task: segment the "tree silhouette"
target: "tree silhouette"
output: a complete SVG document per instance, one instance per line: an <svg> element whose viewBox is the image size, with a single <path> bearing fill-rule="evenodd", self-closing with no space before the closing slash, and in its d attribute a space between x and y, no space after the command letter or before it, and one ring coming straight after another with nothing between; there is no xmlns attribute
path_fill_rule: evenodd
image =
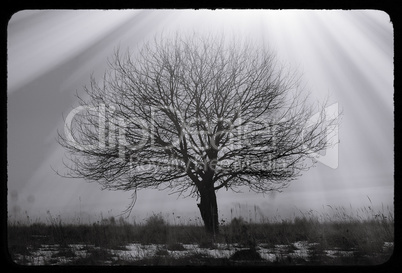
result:
<svg viewBox="0 0 402 273"><path fill-rule="evenodd" d="M109 63L109 68L100 82L91 77L91 85L84 88L86 98L78 97L80 106L74 109L66 119L64 135L59 134L59 143L69 151L68 177L80 177L100 183L104 189L130 191L146 188L169 189L179 193L197 197L199 209L207 232L218 234L218 211L216 191L222 188L237 190L244 186L256 192L280 191L304 171L314 165L314 160L305 160L313 153L318 153L329 146L327 138L328 128L336 121L325 116L324 105L320 107L308 103L308 96L299 85L301 78L277 63L274 52L234 39L229 41L217 36L203 36L194 34L187 36L177 35L173 38L157 37L146 43L135 55L129 52L122 54L117 50ZM310 119L318 111L318 118Z"/></svg>

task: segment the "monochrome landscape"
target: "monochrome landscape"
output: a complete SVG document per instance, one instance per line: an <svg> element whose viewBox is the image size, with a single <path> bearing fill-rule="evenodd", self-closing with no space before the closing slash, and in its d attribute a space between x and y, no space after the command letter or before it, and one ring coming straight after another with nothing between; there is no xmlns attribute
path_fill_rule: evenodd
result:
<svg viewBox="0 0 402 273"><path fill-rule="evenodd" d="M331 265L380 265L392 260L394 244L393 69L393 26L387 13L374 10L314 10L29 10L13 14L8 26L8 205L7 242L10 261L20 265L39 266L43 265L222 266Z"/></svg>

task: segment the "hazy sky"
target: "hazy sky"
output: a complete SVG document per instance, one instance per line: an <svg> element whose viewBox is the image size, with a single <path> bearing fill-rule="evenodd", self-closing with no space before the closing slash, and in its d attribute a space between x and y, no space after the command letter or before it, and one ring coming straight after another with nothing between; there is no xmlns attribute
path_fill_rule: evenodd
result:
<svg viewBox="0 0 402 273"><path fill-rule="evenodd" d="M217 193L221 217L230 217L230 209L243 208L258 206L264 215L280 214L284 217L298 210L326 210L328 205L358 208L364 206L392 206L394 194L394 175L393 56L393 27L389 17L385 12L372 10L350 11L262 11L124 10L109 11L91 10L37 11L22 11L13 15L8 26L8 217L24 216L25 211L32 217L46 221L48 211L55 216L80 218L85 221L99 219L99 215L110 216L120 214L130 202L130 192L101 191L99 185L78 179L68 179L57 176L50 167L65 173L61 163L65 152L56 142L57 130L63 131L63 118L77 105L74 94L89 82L90 75L101 76L107 66L107 59L117 47L135 49L142 42L161 32L184 31L191 30L247 37L275 51L281 61L302 72L307 88L318 101L330 95L330 104L337 103L343 114L339 130L338 167L334 169L319 163L281 193L258 196L245 189L243 195L222 190ZM148 214L160 212L169 215L173 212L195 218L199 216L196 200L191 198L178 198L167 191L141 190L131 216L139 220Z"/></svg>

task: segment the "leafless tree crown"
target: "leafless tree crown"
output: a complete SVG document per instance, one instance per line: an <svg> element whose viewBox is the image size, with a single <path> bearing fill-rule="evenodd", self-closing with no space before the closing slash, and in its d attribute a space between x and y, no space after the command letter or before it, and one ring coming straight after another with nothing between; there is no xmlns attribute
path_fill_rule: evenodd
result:
<svg viewBox="0 0 402 273"><path fill-rule="evenodd" d="M307 97L299 89L299 77L278 63L273 53L264 48L216 37L187 36L183 37L178 35L173 38L157 38L147 43L135 54L116 52L109 64L109 69L101 81L92 78L91 85L85 89L87 99L80 99L81 110L76 113L68 129L74 137L74 142L60 134L60 142L70 153L70 175L84 178L101 183L104 188L116 190L135 190L143 188L169 188L181 193L195 194L209 182L215 190L225 187L235 190L242 186L248 186L252 191L263 192L281 189L311 165L311 161L305 160L312 152L318 153L327 147L326 128L335 121L326 119L323 108L319 109L308 103ZM312 122L310 118L318 111L320 116Z"/></svg>

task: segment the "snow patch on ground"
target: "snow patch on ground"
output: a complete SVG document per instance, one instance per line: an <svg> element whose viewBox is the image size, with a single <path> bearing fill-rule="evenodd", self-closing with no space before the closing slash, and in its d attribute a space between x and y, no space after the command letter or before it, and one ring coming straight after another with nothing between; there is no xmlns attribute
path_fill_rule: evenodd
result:
<svg viewBox="0 0 402 273"><path fill-rule="evenodd" d="M137 261L157 255L168 255L174 258L180 258L198 254L208 255L213 258L230 258L235 252L246 248L242 248L235 244L215 244L215 248L201 248L196 244L183 244L184 250L168 250L165 245L159 245L153 244L147 245L143 245L139 243L133 243L125 246L127 250L110 250L112 256L110 261L103 261L106 263L112 263L112 260ZM84 258L91 254L89 250L101 249L92 245L72 244L66 248L59 245L42 245L36 250L30 249L31 255L14 254L15 262L31 265L45 265L49 264L56 265L61 265L75 260L79 258ZM287 245L276 245L270 248L265 244L257 245L256 250L264 260L272 262L288 257L293 258L300 258L308 262L312 252L311 248L319 244L317 243L310 243L306 241L300 241ZM327 256L333 258L344 256L353 256L354 250L347 251L335 249L322 251ZM388 249L393 247L393 242L385 242L382 249ZM66 255L69 253L74 255Z"/></svg>

